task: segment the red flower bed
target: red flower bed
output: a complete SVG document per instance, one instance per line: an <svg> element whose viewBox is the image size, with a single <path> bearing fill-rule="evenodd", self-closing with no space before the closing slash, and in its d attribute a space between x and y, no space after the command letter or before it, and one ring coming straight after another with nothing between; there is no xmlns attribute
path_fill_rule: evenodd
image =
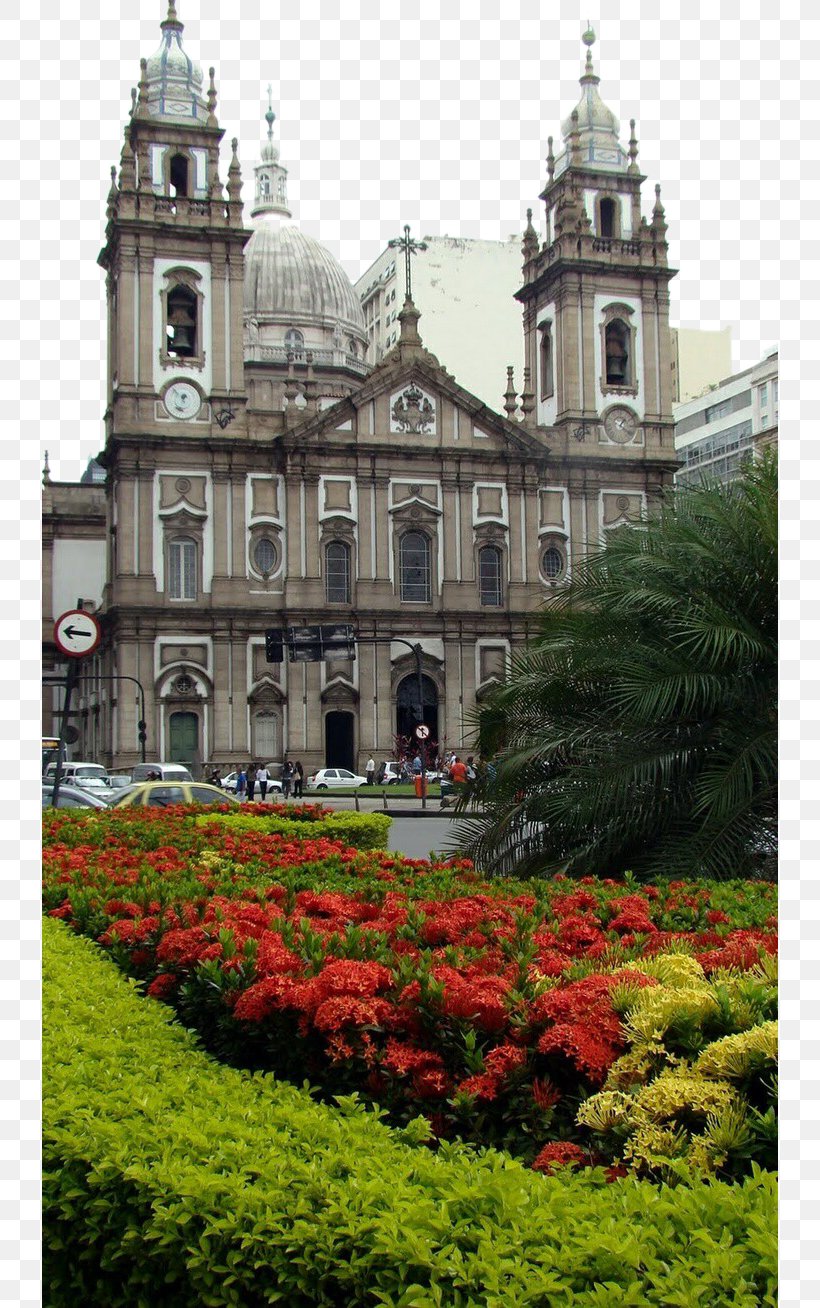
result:
<svg viewBox="0 0 820 1308"><path fill-rule="evenodd" d="M640 962L682 940L706 970L750 967L777 943L768 921L775 904L774 886L737 889L735 912L730 888L675 884L634 889L608 880L571 885L562 878L536 886L487 884L464 863L451 867L408 862L376 850L364 855L330 841L227 832L164 811L164 829L147 810L107 831L99 821L93 844L78 838L79 826L53 826L44 854L47 910L93 936L156 997L172 1004L219 1057L309 1082L327 1095L356 1091L383 1104L397 1122L425 1112L437 1136L459 1135L515 1149L544 1171L590 1159L573 1140L578 1100L598 1089L627 1043L612 991L658 984L641 970Z"/></svg>

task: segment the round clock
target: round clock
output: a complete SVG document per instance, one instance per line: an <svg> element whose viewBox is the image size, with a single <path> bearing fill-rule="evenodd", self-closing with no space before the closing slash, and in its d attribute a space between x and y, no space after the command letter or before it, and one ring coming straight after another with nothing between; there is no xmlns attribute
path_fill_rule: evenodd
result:
<svg viewBox="0 0 820 1308"><path fill-rule="evenodd" d="M201 398L199 392L191 383L184 381L178 381L169 386L164 395L164 403L167 410L173 417L184 420L195 417L201 406Z"/></svg>
<svg viewBox="0 0 820 1308"><path fill-rule="evenodd" d="M638 428L638 417L632 410L624 406L617 406L610 409L603 421L604 429L609 439L620 444L630 443L634 438Z"/></svg>

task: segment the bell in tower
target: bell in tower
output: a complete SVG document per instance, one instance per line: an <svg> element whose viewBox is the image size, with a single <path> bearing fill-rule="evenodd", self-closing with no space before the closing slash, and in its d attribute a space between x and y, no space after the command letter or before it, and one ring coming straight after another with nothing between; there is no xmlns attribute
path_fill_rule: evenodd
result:
<svg viewBox="0 0 820 1308"><path fill-rule="evenodd" d="M167 338L167 354L179 357L193 357L196 353L196 317L197 303L195 294L184 287L177 287L168 296Z"/></svg>

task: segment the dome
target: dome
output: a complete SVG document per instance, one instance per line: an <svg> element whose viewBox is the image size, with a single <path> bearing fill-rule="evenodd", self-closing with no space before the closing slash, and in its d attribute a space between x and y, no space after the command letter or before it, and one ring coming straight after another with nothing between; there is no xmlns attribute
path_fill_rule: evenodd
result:
<svg viewBox="0 0 820 1308"><path fill-rule="evenodd" d="M260 222L245 249L244 310L246 318L254 317L262 324L265 320L292 321L298 325L311 322L323 326L339 325L353 331L363 341L367 340L363 311L351 281L331 253L311 237L292 225L282 226L269 220Z"/></svg>

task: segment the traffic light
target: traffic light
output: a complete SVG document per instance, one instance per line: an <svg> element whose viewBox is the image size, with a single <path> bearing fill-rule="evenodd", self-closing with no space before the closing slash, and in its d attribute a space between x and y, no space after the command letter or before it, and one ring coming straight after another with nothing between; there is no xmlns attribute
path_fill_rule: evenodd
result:
<svg viewBox="0 0 820 1308"><path fill-rule="evenodd" d="M144 720L140 720L137 725L138 727L138 737L140 744L145 745L147 738L146 722Z"/></svg>
<svg viewBox="0 0 820 1308"><path fill-rule="evenodd" d="M265 651L266 661L270 663L282 663L284 655L284 633L282 629L267 629L265 632Z"/></svg>

